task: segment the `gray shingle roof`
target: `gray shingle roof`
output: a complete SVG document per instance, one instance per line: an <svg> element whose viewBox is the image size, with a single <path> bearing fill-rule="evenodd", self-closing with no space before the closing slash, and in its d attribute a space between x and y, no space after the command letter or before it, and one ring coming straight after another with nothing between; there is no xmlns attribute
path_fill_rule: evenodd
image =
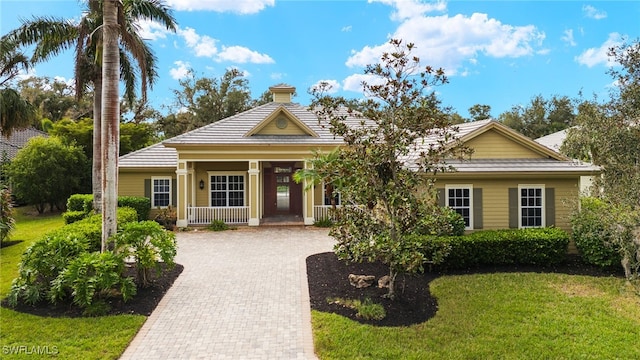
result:
<svg viewBox="0 0 640 360"><path fill-rule="evenodd" d="M160 167L175 168L177 167L177 149L165 147L162 143L158 143L122 156L119 159L118 167L123 168L134 168L139 167L156 168Z"/></svg>
<svg viewBox="0 0 640 360"><path fill-rule="evenodd" d="M0 155L6 152L9 159L13 159L17 153L27 142L27 141L33 137L39 136L48 137L48 134L39 130L32 128L25 129L18 129L13 131L10 137L8 137L3 134L0 137Z"/></svg>
<svg viewBox="0 0 640 360"><path fill-rule="evenodd" d="M567 136L567 129L565 129L560 131L535 139L536 142L549 148L555 151L559 151L560 148Z"/></svg>
<svg viewBox="0 0 640 360"><path fill-rule="evenodd" d="M540 173L545 172L588 174L594 174L600 171L600 167L574 160L560 161L553 159L473 159L471 160L450 160L446 163L456 168L456 172L467 173L498 173L509 172Z"/></svg>

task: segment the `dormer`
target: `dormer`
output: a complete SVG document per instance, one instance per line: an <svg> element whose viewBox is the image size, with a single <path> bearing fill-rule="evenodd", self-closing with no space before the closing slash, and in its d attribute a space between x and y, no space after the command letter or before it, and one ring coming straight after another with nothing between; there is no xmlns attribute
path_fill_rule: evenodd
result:
<svg viewBox="0 0 640 360"><path fill-rule="evenodd" d="M272 94L272 98L273 102L278 103L291 103L293 95L295 92L295 87L283 83L282 84L275 85L269 88L269 89Z"/></svg>

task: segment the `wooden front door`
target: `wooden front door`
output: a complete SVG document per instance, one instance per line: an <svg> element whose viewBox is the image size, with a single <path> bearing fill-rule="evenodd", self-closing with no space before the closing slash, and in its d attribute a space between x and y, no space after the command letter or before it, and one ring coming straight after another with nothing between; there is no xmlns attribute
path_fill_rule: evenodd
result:
<svg viewBox="0 0 640 360"><path fill-rule="evenodd" d="M264 168L264 192L265 216L282 215L302 215L302 186L293 180L293 174L297 170L294 163L272 163L272 168Z"/></svg>

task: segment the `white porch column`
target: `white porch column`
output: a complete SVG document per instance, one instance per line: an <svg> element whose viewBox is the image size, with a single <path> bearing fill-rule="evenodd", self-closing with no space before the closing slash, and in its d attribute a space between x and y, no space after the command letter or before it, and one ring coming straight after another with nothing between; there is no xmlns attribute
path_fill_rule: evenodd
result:
<svg viewBox="0 0 640 360"><path fill-rule="evenodd" d="M248 188L249 217L248 224L250 226L259 226L260 220L260 191L259 176L260 172L259 167L259 162L255 160L251 160L249 163L248 177L249 175Z"/></svg>
<svg viewBox="0 0 640 360"><path fill-rule="evenodd" d="M315 200L314 198L315 188L313 184L309 184L309 181L305 179L303 182L303 200L303 216L305 225L312 225L315 223L314 212L314 204ZM304 164L305 169L309 169L313 166L309 161L305 161Z"/></svg>
<svg viewBox="0 0 640 360"><path fill-rule="evenodd" d="M177 218L176 227L188 227L187 210L187 205L188 197L187 188L188 190L187 182L188 172L187 165L187 161L179 161L178 166L176 171L177 177Z"/></svg>

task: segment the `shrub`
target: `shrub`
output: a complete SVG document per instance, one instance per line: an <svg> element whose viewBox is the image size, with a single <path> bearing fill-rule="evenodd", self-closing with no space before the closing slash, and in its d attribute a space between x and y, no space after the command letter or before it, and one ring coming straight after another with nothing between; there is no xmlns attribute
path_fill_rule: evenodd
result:
<svg viewBox="0 0 640 360"><path fill-rule="evenodd" d="M87 214L93 210L93 194L72 194L67 200L67 211L81 211Z"/></svg>
<svg viewBox="0 0 640 360"><path fill-rule="evenodd" d="M207 229L214 231L224 231L229 229L229 227L224 221L217 219L216 220L212 220L212 221L207 227Z"/></svg>
<svg viewBox="0 0 640 360"><path fill-rule="evenodd" d="M12 205L11 192L7 189L1 189L0 192L0 244L8 239L10 232L14 229L15 225L15 220L13 216Z"/></svg>
<svg viewBox="0 0 640 360"><path fill-rule="evenodd" d="M151 204L150 199L145 197L127 196L118 196L118 207L130 207L136 210L138 217L138 221L144 221L149 219L149 215L151 208Z"/></svg>
<svg viewBox="0 0 640 360"><path fill-rule="evenodd" d="M374 303L370 298L366 298L362 301L355 299L333 298L328 298L327 301L330 304L335 304L340 305L344 307L356 310L356 316L363 319L368 320L381 320L386 316L386 312L384 308L381 304Z"/></svg>
<svg viewBox="0 0 640 360"><path fill-rule="evenodd" d="M72 259L87 251L88 247L87 239L75 233L67 233L60 231L55 231L46 235L28 248L22 256L18 278L13 281L9 297L9 302L13 307L21 300L28 304L34 304L42 300L49 291L51 283L66 267Z"/></svg>
<svg viewBox="0 0 640 360"><path fill-rule="evenodd" d="M52 283L50 295L50 301L54 303L70 295L73 299L73 303L85 309L85 314L94 315L100 315L108 311L108 306L104 300L108 297L121 296L125 302L136 293L136 288L132 278L123 278L124 264L123 257L112 252L101 253L93 252L91 253L83 253L71 261L68 265Z"/></svg>
<svg viewBox="0 0 640 360"><path fill-rule="evenodd" d="M569 236L564 230L553 228L532 228L530 229L489 230L475 232L467 235L461 236L432 238L425 242L424 249L426 251L435 246L450 246L450 251L440 266L441 268L454 269L468 268L486 265L510 265L514 264L527 265L538 265L545 266L559 263L565 260Z"/></svg>
<svg viewBox="0 0 640 360"><path fill-rule="evenodd" d="M459 236L463 235L466 227L463 217L454 210L448 207L436 207L432 209L432 213L423 216L419 221L414 232L412 233L423 235L448 236Z"/></svg>
<svg viewBox="0 0 640 360"><path fill-rule="evenodd" d="M124 225L120 231L116 235L119 252L126 257L131 257L135 260L138 273L138 280L143 287L147 287L151 269L161 270L160 260L170 266L174 266L174 259L177 252L177 245L174 233L167 231L154 221L144 221L142 222L132 222Z"/></svg>
<svg viewBox="0 0 640 360"><path fill-rule="evenodd" d="M581 207L579 212L577 212L572 216L571 221L573 236L577 248L581 256L585 262L602 267L610 267L620 264L621 258L620 253L611 240L612 236L611 225L604 214L610 214L614 209L602 200L590 197L581 198Z"/></svg>
<svg viewBox="0 0 640 360"><path fill-rule="evenodd" d="M65 224L71 224L75 222L79 221L85 218L88 214L83 211L67 211L62 214L62 216L65 222Z"/></svg>
<svg viewBox="0 0 640 360"><path fill-rule="evenodd" d="M333 226L334 223L332 219L328 217L324 217L324 218L319 219L314 222L314 226L318 227L327 228Z"/></svg>
<svg viewBox="0 0 640 360"><path fill-rule="evenodd" d="M161 225L167 230L173 230L176 224L177 214L175 210L170 205L165 208L159 208L157 214L154 219L157 222Z"/></svg>

